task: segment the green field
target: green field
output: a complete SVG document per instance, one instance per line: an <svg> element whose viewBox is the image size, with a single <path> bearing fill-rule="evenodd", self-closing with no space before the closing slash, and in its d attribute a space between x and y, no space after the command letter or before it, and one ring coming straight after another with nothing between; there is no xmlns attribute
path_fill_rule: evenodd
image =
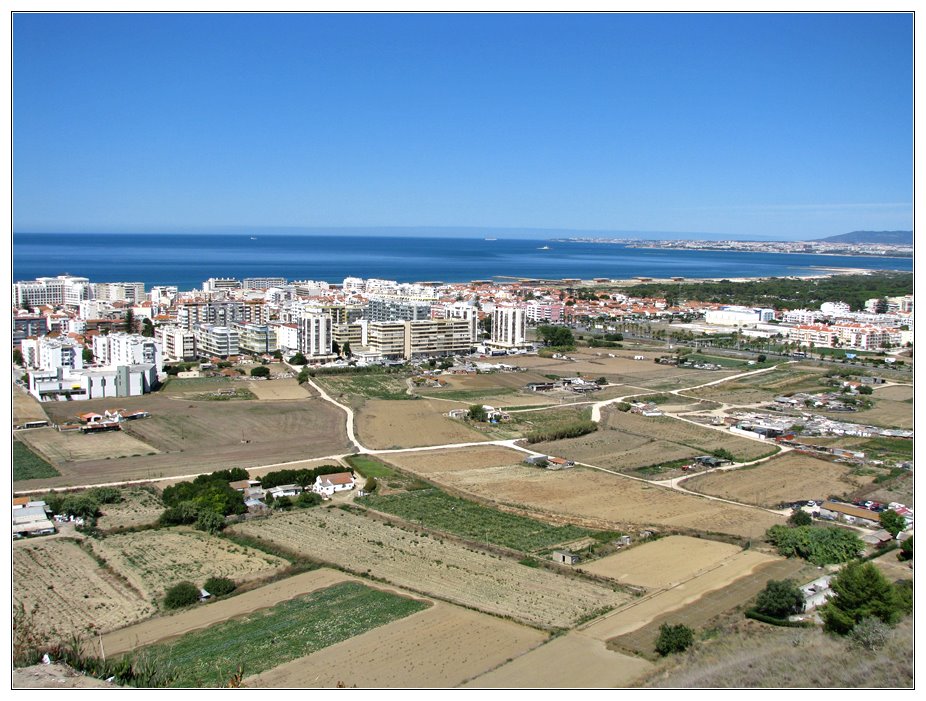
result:
<svg viewBox="0 0 926 701"><path fill-rule="evenodd" d="M366 478L372 477L377 478L391 478L397 475L395 470L378 459L374 457L362 455L352 455L345 458L350 467Z"/></svg>
<svg viewBox="0 0 926 701"><path fill-rule="evenodd" d="M171 684L175 687L223 687L241 667L244 677L262 672L427 608L430 604L371 588L356 582L345 582L282 603L239 619L231 620L185 635L171 643L153 646L148 649L154 659L166 659L179 674Z"/></svg>
<svg viewBox="0 0 926 701"><path fill-rule="evenodd" d="M570 525L555 526L525 517L507 513L466 500L453 497L433 488L395 495L363 497L356 502L372 509L395 515L408 521L480 542L485 542L527 553L538 551L563 543L593 535L594 531Z"/></svg>
<svg viewBox="0 0 926 701"><path fill-rule="evenodd" d="M330 393L336 395L345 394L373 399L402 400L416 399L407 393L406 375L393 373L366 373L335 375L327 375L320 373L315 379Z"/></svg>
<svg viewBox="0 0 926 701"><path fill-rule="evenodd" d="M18 440L13 440L13 480L16 481L54 477L61 475L52 465L40 457Z"/></svg>
<svg viewBox="0 0 926 701"><path fill-rule="evenodd" d="M503 396L517 393L517 389L505 387L466 390L437 390L422 392L423 396L466 402L474 402L482 399Z"/></svg>

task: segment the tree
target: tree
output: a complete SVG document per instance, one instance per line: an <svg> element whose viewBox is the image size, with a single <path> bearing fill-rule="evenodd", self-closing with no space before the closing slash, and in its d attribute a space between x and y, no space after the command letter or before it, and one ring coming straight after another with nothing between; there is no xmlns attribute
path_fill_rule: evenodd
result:
<svg viewBox="0 0 926 701"><path fill-rule="evenodd" d="M124 317L124 328L127 333L134 333L136 323L134 310L130 307L126 309Z"/></svg>
<svg viewBox="0 0 926 701"><path fill-rule="evenodd" d="M759 354L756 359L757 363L763 363L767 360L767 356L764 354Z"/></svg>
<svg viewBox="0 0 926 701"><path fill-rule="evenodd" d="M808 526L812 525L812 518L810 514L798 508L799 509L794 509L788 520L788 524L792 526Z"/></svg>
<svg viewBox="0 0 926 701"><path fill-rule="evenodd" d="M341 351L340 344L336 341L332 341L332 352L339 357L341 356Z"/></svg>
<svg viewBox="0 0 926 701"><path fill-rule="evenodd" d="M468 418L474 421L484 422L488 420L488 413L482 405L471 405L467 414Z"/></svg>
<svg viewBox="0 0 926 701"><path fill-rule="evenodd" d="M371 493L375 491L377 487L377 480L373 476L367 478L365 482L363 487L363 491L367 493Z"/></svg>
<svg viewBox="0 0 926 701"><path fill-rule="evenodd" d="M886 314L888 311L888 300L884 297L879 298L875 306L875 314Z"/></svg>
<svg viewBox="0 0 926 701"><path fill-rule="evenodd" d="M309 508L321 504L323 498L319 494L309 491L304 491L296 498L295 505L301 508Z"/></svg>
<svg viewBox="0 0 926 701"><path fill-rule="evenodd" d="M344 357L351 358L352 354L350 343L349 341L345 341L342 347L342 353Z"/></svg>
<svg viewBox="0 0 926 701"><path fill-rule="evenodd" d="M311 374L310 369L306 366L301 369L297 377L297 382L300 384L307 382Z"/></svg>
<svg viewBox="0 0 926 701"><path fill-rule="evenodd" d="M198 514L195 523L195 527L199 530L205 531L212 534L217 532L225 527L225 517L213 510L201 509Z"/></svg>
<svg viewBox="0 0 926 701"><path fill-rule="evenodd" d="M93 363L94 359L94 355L90 347L84 347L82 351L82 359L84 364L89 364Z"/></svg>
<svg viewBox="0 0 926 701"><path fill-rule="evenodd" d="M223 596L232 592L236 587L235 582L229 578L213 576L206 580L203 586L205 590L214 596Z"/></svg>
<svg viewBox="0 0 926 701"><path fill-rule="evenodd" d="M898 560L905 561L913 559L914 555L913 536L910 537L902 542L900 548L900 553L898 553Z"/></svg>
<svg viewBox="0 0 926 701"><path fill-rule="evenodd" d="M270 374L270 369L267 367L262 365L252 368L250 371L250 376L254 377L265 378L269 378Z"/></svg>
<svg viewBox="0 0 926 701"><path fill-rule="evenodd" d="M694 635L692 629L682 624L677 625L661 624L659 631L659 636L654 650L663 657L675 652L681 652L688 648L694 641Z"/></svg>
<svg viewBox="0 0 926 701"><path fill-rule="evenodd" d="M272 354L274 359L278 361L282 361L283 357L282 353L280 350L276 350Z"/></svg>
<svg viewBox="0 0 926 701"><path fill-rule="evenodd" d="M153 338L155 334L154 326L151 320L147 317L142 320L142 326L141 335L145 337Z"/></svg>
<svg viewBox="0 0 926 701"><path fill-rule="evenodd" d="M889 625L896 623L901 614L898 597L894 587L871 562L856 562L848 563L833 579L830 585L835 595L825 606L823 612L824 628L828 631L843 635L847 634L864 618L874 617Z"/></svg>
<svg viewBox="0 0 926 701"><path fill-rule="evenodd" d="M906 528L906 520L899 514L891 509L887 509L880 514L880 525L895 538L900 532Z"/></svg>
<svg viewBox="0 0 926 701"><path fill-rule="evenodd" d="M858 393L862 395L869 395L873 394L873 388L867 385L863 385L858 387Z"/></svg>
<svg viewBox="0 0 926 701"><path fill-rule="evenodd" d="M184 581L175 585L168 590L164 599L164 606L169 609L174 609L188 606L197 602L200 596L200 591L192 582Z"/></svg>
<svg viewBox="0 0 926 701"><path fill-rule="evenodd" d="M306 357L300 352L298 352L289 360L290 364L295 365L306 365L307 361Z"/></svg>
<svg viewBox="0 0 926 701"><path fill-rule="evenodd" d="M538 335L547 346L564 347L574 347L575 341L572 331L568 328L564 326L541 325L537 327L537 331Z"/></svg>
<svg viewBox="0 0 926 701"><path fill-rule="evenodd" d="M24 366L25 362L23 355L20 349L16 347L13 351L12 357L13 363L19 366Z"/></svg>
<svg viewBox="0 0 926 701"><path fill-rule="evenodd" d="M600 386L605 386L609 384L609 382L607 378L603 376L601 377L600 377L596 380L596 384Z"/></svg>
<svg viewBox="0 0 926 701"><path fill-rule="evenodd" d="M805 604L803 594L795 581L790 579L768 581L766 587L757 596L755 606L757 611L765 615L780 619L784 619L793 614L801 613L804 609Z"/></svg>

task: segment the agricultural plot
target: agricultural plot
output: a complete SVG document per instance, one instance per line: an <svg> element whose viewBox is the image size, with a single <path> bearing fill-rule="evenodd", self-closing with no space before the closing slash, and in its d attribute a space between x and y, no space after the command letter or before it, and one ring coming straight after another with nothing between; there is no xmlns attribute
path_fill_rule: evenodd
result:
<svg viewBox="0 0 926 701"><path fill-rule="evenodd" d="M253 381L248 383L247 387L259 400L266 401L279 401L307 399L311 394L293 378L289 379L280 379L260 381Z"/></svg>
<svg viewBox="0 0 926 701"><path fill-rule="evenodd" d="M798 392L815 392L827 390L827 386L824 381L825 370L794 366L792 365L770 371L732 380L722 383L684 392L688 395L730 404L743 405L770 401L776 396Z"/></svg>
<svg viewBox="0 0 926 701"><path fill-rule="evenodd" d="M409 522L452 534L473 541L490 543L526 553L535 552L575 540L593 535L591 531L571 525L555 526L528 518L492 509L471 501L453 497L433 488L386 496L370 496L361 498L357 503L365 507L397 516Z"/></svg>
<svg viewBox="0 0 926 701"><path fill-rule="evenodd" d="M408 400L414 398L408 392L408 387L406 382L407 374L401 373L363 373L338 375L334 374L328 375L321 373L315 379L331 397L343 399L355 405L362 404L362 399L399 400Z"/></svg>
<svg viewBox="0 0 926 701"><path fill-rule="evenodd" d="M221 687L235 675L239 668L255 672L263 671L412 614L427 607L428 603L348 581L278 604L269 610L259 611L237 620L230 620L200 631L192 632L169 644L151 647L149 651L155 659L168 659L178 673L173 687Z"/></svg>
<svg viewBox="0 0 926 701"><path fill-rule="evenodd" d="M13 398L13 425L21 425L30 421L40 421L47 420L48 418L40 402L27 392L14 384L12 392Z"/></svg>
<svg viewBox="0 0 926 701"><path fill-rule="evenodd" d="M85 635L91 630L105 632L140 620L154 613L154 607L137 590L111 571L101 566L72 540L61 538L45 538L13 543L13 604L22 605L26 612L35 611L30 618L30 625L41 639L50 642L67 640L73 635Z"/></svg>
<svg viewBox="0 0 926 701"><path fill-rule="evenodd" d="M113 437L133 438L145 443L145 450L131 449L128 457L105 459L120 453L108 452L77 464L67 462L57 465L63 476L44 481L42 486L63 486L68 484L150 479L223 469L301 460L341 453L349 451L343 411L318 398L295 401L256 401L192 402L158 393L141 397L120 398L120 406L129 411L148 410L152 417L126 423L122 432L72 437L109 440ZM112 406L111 401L94 401L81 402L87 411L101 411ZM74 404L61 402L48 411L74 414Z"/></svg>
<svg viewBox="0 0 926 701"><path fill-rule="evenodd" d="M138 487L133 487L120 490L122 500L115 503L101 505L101 515L98 520L98 526L102 531L107 532L153 524L157 522L165 507L159 496L151 491Z"/></svg>
<svg viewBox="0 0 926 701"><path fill-rule="evenodd" d="M873 397L877 399L883 399L901 402L907 402L913 399L913 387L909 385L890 385L886 386L877 386L873 387L874 391Z"/></svg>
<svg viewBox="0 0 926 701"><path fill-rule="evenodd" d="M521 655L546 640L546 633L516 623L436 601L429 609L393 622L252 677L245 678L244 687L273 687L280 688L335 687L339 682L348 687L373 688L451 688Z"/></svg>
<svg viewBox="0 0 926 701"><path fill-rule="evenodd" d="M118 458L130 456L143 456L159 452L156 448L124 431L114 431L92 434L84 434L78 431L60 432L53 428L42 428L19 433L18 438L37 453L55 464L66 462L91 461L109 458Z"/></svg>
<svg viewBox="0 0 926 701"><path fill-rule="evenodd" d="M365 446L375 449L405 448L486 440L484 435L470 428L462 421L450 419L441 414L451 408L447 403L434 400L420 400L401 402L371 399L366 401L356 414L356 429L358 437Z"/></svg>
<svg viewBox="0 0 926 701"><path fill-rule="evenodd" d="M113 535L100 540L88 541L94 552L122 574L151 601L159 601L168 588L181 581L188 580L200 585L211 576L227 577L239 583L271 575L289 564L283 559L198 531L182 527Z"/></svg>
<svg viewBox="0 0 926 701"><path fill-rule="evenodd" d="M427 478L431 475L439 475L445 472L463 471L510 464L516 464L524 460L525 454L519 451L492 445L463 448L389 454L388 461L396 466Z"/></svg>
<svg viewBox="0 0 926 701"><path fill-rule="evenodd" d="M596 470L578 467L570 470L550 471L519 465L505 465L493 467L431 475L431 480L488 501L508 505L517 505L542 517L604 530L619 530L628 532L641 527L680 528L717 532L752 538L760 537L770 526L784 522L785 517L764 511L711 500Z"/></svg>
<svg viewBox="0 0 926 701"><path fill-rule="evenodd" d="M61 474L49 463L31 450L21 442L14 438L13 443L12 467L13 482L59 476Z"/></svg>
<svg viewBox="0 0 926 701"><path fill-rule="evenodd" d="M745 503L753 503L769 508L775 508L784 503L846 495L872 482L872 477L853 474L850 466L823 460L807 455L789 452L752 467L712 472L685 479L681 484L685 489Z"/></svg>
<svg viewBox="0 0 926 701"><path fill-rule="evenodd" d="M855 423L869 424L886 428L913 429L913 406L912 402L881 399L875 395L872 399L872 408L851 413L841 412L820 412L838 421L849 421Z"/></svg>
<svg viewBox="0 0 926 701"><path fill-rule="evenodd" d="M626 584L658 589L674 586L695 577L701 572L717 566L743 550L738 546L715 541L684 536L669 536L628 549L581 566L582 570L597 575L607 577Z"/></svg>
<svg viewBox="0 0 926 701"><path fill-rule="evenodd" d="M529 568L507 559L423 534L389 525L367 517L339 509L323 508L285 514L235 525L231 531L271 542L280 547L384 580L404 588L540 627L568 627L588 616L614 607L627 600L628 596L605 586L562 575L543 569Z"/></svg>

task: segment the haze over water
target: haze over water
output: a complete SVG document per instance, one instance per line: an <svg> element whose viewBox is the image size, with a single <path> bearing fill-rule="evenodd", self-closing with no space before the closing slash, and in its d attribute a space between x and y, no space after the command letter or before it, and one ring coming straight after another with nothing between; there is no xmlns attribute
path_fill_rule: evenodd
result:
<svg viewBox="0 0 926 701"><path fill-rule="evenodd" d="M64 234L14 234L13 281L65 274L84 276L96 282L141 281L149 288L153 285L177 285L182 291L197 288L210 277L252 277L275 276L293 280L311 279L339 283L347 276L383 278L403 282L426 281L459 282L497 277L630 279L636 277L750 277L811 275L829 268L912 271L912 258L895 258L628 248L624 245L530 240L365 236L255 235Z"/></svg>

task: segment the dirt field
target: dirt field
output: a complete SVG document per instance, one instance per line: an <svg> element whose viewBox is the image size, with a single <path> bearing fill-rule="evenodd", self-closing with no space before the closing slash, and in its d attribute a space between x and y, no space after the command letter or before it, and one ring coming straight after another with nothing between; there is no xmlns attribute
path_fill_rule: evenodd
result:
<svg viewBox="0 0 926 701"><path fill-rule="evenodd" d="M520 506L543 515L544 519L557 518L579 525L632 532L642 527L679 528L713 531L753 538L761 536L770 525L784 522L784 517L767 512L705 499L595 470L580 468L558 471L550 471L519 465L508 465L428 475L430 480L490 501Z"/></svg>
<svg viewBox="0 0 926 701"><path fill-rule="evenodd" d="M825 390L826 386L822 381L826 370L821 368L791 366L786 367L735 380L690 391L684 394L715 401L740 405L771 401L775 396L797 392L813 392Z"/></svg>
<svg viewBox="0 0 926 701"><path fill-rule="evenodd" d="M652 672L653 664L644 659L608 650L604 642L590 638L579 631L571 631L528 653L516 658L504 665L472 680L462 686L474 688L621 688L632 686L636 680Z"/></svg>
<svg viewBox="0 0 926 701"><path fill-rule="evenodd" d="M820 412L837 420L848 421L855 423L871 424L888 428L913 429L913 402L880 399L876 393L873 398L873 407L867 410L849 413L841 412Z"/></svg>
<svg viewBox="0 0 926 701"><path fill-rule="evenodd" d="M43 408L42 404L24 390L14 384L12 389L13 399L13 425L20 425L29 421L36 421L47 420L48 418Z"/></svg>
<svg viewBox="0 0 926 701"><path fill-rule="evenodd" d="M131 422L123 435L132 436L153 447L131 453L142 453L142 457L87 460L78 463L68 461L56 465L63 474L59 477L35 482L37 488L134 479L151 479L224 469L299 460L349 452L343 411L318 398L295 401L188 401L157 393L140 397L121 398L119 405L130 411L143 410L153 413L150 418ZM113 406L111 402L81 401L81 410L96 411ZM48 408L50 413L74 414L74 403L56 403ZM93 439L106 438L119 433L77 437ZM150 450L162 451L154 456L143 455Z"/></svg>
<svg viewBox="0 0 926 701"><path fill-rule="evenodd" d="M139 591L111 572L103 568L73 541L65 538L52 537L17 542L13 543L13 600L29 611L36 607L32 625L39 635L50 641L59 640L64 641L74 634L86 634L90 627L104 632L142 619L154 613L154 608Z"/></svg>
<svg viewBox="0 0 926 701"><path fill-rule="evenodd" d="M756 503L769 508L776 508L782 503L814 499L827 498L831 495L845 495L870 483L874 477L852 475L848 465L830 462L806 455L789 452L752 467L733 470L717 471L684 479L680 485L689 490L746 503Z"/></svg>
<svg viewBox="0 0 926 701"><path fill-rule="evenodd" d="M31 448L57 466L65 462L74 462L147 455L160 452L154 447L134 437L125 431L112 431L94 434L84 434L78 431L60 432L53 428L41 428L18 433L18 437Z"/></svg>
<svg viewBox="0 0 926 701"><path fill-rule="evenodd" d="M568 627L590 613L615 606L627 600L628 596L605 587L542 569L529 569L515 562L411 531L389 526L376 520L338 509L323 508L284 514L232 526L233 531L264 539L286 548L359 572L365 572L405 588L537 626Z"/></svg>
<svg viewBox="0 0 926 701"><path fill-rule="evenodd" d="M900 550L895 550L874 559L873 562L890 581L905 580L912 580L913 576L912 561L900 561L896 558Z"/></svg>
<svg viewBox="0 0 926 701"><path fill-rule="evenodd" d="M100 529L106 532L156 523L165 508L160 499L150 492L137 487L122 489L122 502L102 505L98 525Z"/></svg>
<svg viewBox="0 0 926 701"><path fill-rule="evenodd" d="M451 408L443 401L423 400L366 400L356 415L356 430L358 439L366 446L373 449L407 448L452 443L473 442L487 439L484 435L467 427L463 421L450 419L442 415Z"/></svg>
<svg viewBox="0 0 926 701"><path fill-rule="evenodd" d="M719 565L743 550L738 546L715 541L684 536L669 536L614 554L580 567L582 571L610 578L622 583L651 588L661 589L677 585Z"/></svg>
<svg viewBox="0 0 926 701"><path fill-rule="evenodd" d="M387 458L388 462L423 476L448 472L471 470L507 464L518 464L526 455L518 451L492 445L483 447L479 446L469 448L440 450L412 453L389 454Z"/></svg>
<svg viewBox="0 0 926 701"><path fill-rule="evenodd" d="M246 679L243 686L279 688L334 687L341 681L346 687L373 688L447 688L456 686L526 652L546 640L547 634L518 624L440 602L428 609Z"/></svg>
<svg viewBox="0 0 926 701"><path fill-rule="evenodd" d="M89 541L94 551L118 571L151 601L158 601L169 587L183 580L189 580L200 586L210 576L221 576L231 578L237 583L267 576L288 565L285 560L185 527L178 527L107 536L101 540Z"/></svg>
<svg viewBox="0 0 926 701"><path fill-rule="evenodd" d="M303 400L308 398L310 394L303 386L299 385L295 378L285 379L257 381L251 381L244 385L261 400L266 401Z"/></svg>
<svg viewBox="0 0 926 701"><path fill-rule="evenodd" d="M877 399L884 399L902 402L909 400L913 398L913 387L908 385L894 385L892 386L873 386L874 392L873 397Z"/></svg>

